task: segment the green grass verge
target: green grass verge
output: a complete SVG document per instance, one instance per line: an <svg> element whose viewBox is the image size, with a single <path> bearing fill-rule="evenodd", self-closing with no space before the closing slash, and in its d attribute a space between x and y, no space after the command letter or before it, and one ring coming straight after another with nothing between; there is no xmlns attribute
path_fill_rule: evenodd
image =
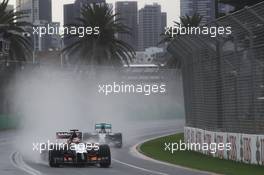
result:
<svg viewBox="0 0 264 175"><path fill-rule="evenodd" d="M11 129L12 129L17 127L19 123L19 121L18 117L9 115L0 114L0 130Z"/></svg>
<svg viewBox="0 0 264 175"><path fill-rule="evenodd" d="M174 135L168 136L149 141L142 144L139 149L144 154L154 159L191 168L201 170L213 172L221 174L232 175L264 175L264 166L250 165L233 161L219 159L204 155L200 153L189 151L178 151L173 154L167 151L164 151L164 142L179 142L180 140L184 141L183 134L178 134Z"/></svg>

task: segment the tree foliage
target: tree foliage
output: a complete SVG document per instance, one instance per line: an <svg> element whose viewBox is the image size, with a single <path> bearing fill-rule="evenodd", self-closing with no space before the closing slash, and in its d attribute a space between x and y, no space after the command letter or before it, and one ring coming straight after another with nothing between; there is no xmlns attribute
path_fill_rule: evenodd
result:
<svg viewBox="0 0 264 175"><path fill-rule="evenodd" d="M76 24L69 24L66 26L73 26L77 28L82 27L93 27L91 28L99 27L100 35L86 35L81 38L76 35L69 35L68 38L73 39L74 42L65 48L64 51L69 54L79 54L80 56L77 61L82 64L97 65L103 65L120 66L124 64L129 64L135 54L134 50L130 45L123 41L116 38L116 33L123 33L130 34L130 30L128 27L121 23L121 19L117 17L117 14L113 14L113 10L106 4L91 4L87 3L82 7L81 12L81 17L76 18Z"/></svg>
<svg viewBox="0 0 264 175"><path fill-rule="evenodd" d="M26 32L24 28L32 26L31 24L26 22L22 21L27 15L19 11L11 10L7 10L7 8L9 0L3 0L0 5L0 36L5 40L9 41L10 43L10 49L9 51L10 59L15 60L20 60L24 61L27 57L31 56L32 50L32 44L30 38L27 37L23 35Z"/></svg>

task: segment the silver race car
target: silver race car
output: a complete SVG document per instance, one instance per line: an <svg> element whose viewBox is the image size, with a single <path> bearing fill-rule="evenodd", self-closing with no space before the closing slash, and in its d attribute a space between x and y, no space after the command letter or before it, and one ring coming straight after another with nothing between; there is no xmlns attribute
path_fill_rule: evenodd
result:
<svg viewBox="0 0 264 175"><path fill-rule="evenodd" d="M117 148L121 148L122 146L122 133L113 133L112 130L112 126L111 124L103 123L98 123L100 124L95 124L95 133L84 133L83 137L85 141L86 140L92 140L100 143L101 144L107 144L113 146Z"/></svg>

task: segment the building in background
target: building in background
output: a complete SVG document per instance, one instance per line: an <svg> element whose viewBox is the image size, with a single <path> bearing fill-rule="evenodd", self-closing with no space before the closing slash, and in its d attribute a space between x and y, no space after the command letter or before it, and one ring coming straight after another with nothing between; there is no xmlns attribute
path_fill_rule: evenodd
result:
<svg viewBox="0 0 264 175"><path fill-rule="evenodd" d="M60 35L60 34L57 33L57 34L50 35L49 46L49 50L52 51L58 51L62 49L63 47L63 39ZM60 26L60 23L58 22L52 22L48 25L51 27L57 29L55 30L59 30Z"/></svg>
<svg viewBox="0 0 264 175"><path fill-rule="evenodd" d="M138 35L139 37L138 41L139 49L140 51L144 51L147 48L152 47L156 47L161 40L161 35L164 31L163 27L167 25L165 20L164 19L165 13L161 13L161 7L159 4L155 3L152 5L145 5L145 7L139 10L139 31Z"/></svg>
<svg viewBox="0 0 264 175"><path fill-rule="evenodd" d="M106 1L104 0L76 0L71 4L65 4L64 7L64 24L69 24L74 23L75 19L78 17L80 17L81 13L81 9L84 4L90 4L94 3L99 4L106 3Z"/></svg>
<svg viewBox="0 0 264 175"><path fill-rule="evenodd" d="M7 5L6 11L7 9L7 11L14 10L14 6L12 5Z"/></svg>
<svg viewBox="0 0 264 175"><path fill-rule="evenodd" d="M167 13L166 12L162 12L161 17L161 34L164 34L166 30L165 28L167 27ZM161 43L160 42L159 47L165 48L166 47L166 43ZM165 36L164 35L160 35L160 40L163 40Z"/></svg>
<svg viewBox="0 0 264 175"><path fill-rule="evenodd" d="M16 2L17 10L22 12L28 15L27 16L27 17L22 20L28 22L33 22L32 11L33 11L32 9L33 7L32 0L16 0Z"/></svg>
<svg viewBox="0 0 264 175"><path fill-rule="evenodd" d="M166 12L162 12L161 16L162 14L161 19L161 31L164 31L165 33L165 27L167 27L167 13Z"/></svg>
<svg viewBox="0 0 264 175"><path fill-rule="evenodd" d="M52 0L38 0L39 4L36 5L39 7L38 19L41 20L46 20L48 22L52 22ZM36 0L34 1L38 2Z"/></svg>
<svg viewBox="0 0 264 175"><path fill-rule="evenodd" d="M150 47L148 48L143 51L136 52L136 54L133 64L153 64L155 59L157 59L163 52L164 54L164 49L162 48L154 47Z"/></svg>
<svg viewBox="0 0 264 175"><path fill-rule="evenodd" d="M187 15L191 16L195 13L197 13L203 17L202 22L201 20L201 25L207 24L215 19L215 1L213 0L181 0L180 4L181 16Z"/></svg>
<svg viewBox="0 0 264 175"><path fill-rule="evenodd" d="M81 15L81 10L84 4L90 4L94 3L99 4L105 4L106 2L106 0L75 0L74 3L70 4L65 4L63 8L64 19L63 23L65 24L63 25L67 25L76 23L76 18L79 18ZM64 40L64 45L67 46L71 44L76 40L72 38L69 38L65 37ZM108 4L110 8L113 8L111 4Z"/></svg>
<svg viewBox="0 0 264 175"><path fill-rule="evenodd" d="M234 9L234 7L230 5L226 4L219 3L218 6L218 14L221 16L223 16L233 11Z"/></svg>
<svg viewBox="0 0 264 175"><path fill-rule="evenodd" d="M75 13L76 13L75 9L75 5L73 4L65 4L63 8L64 20L64 25L65 25L69 24L74 23L75 17Z"/></svg>
<svg viewBox="0 0 264 175"><path fill-rule="evenodd" d="M64 27L65 25L74 24L75 22L75 20L77 16L76 7L75 9L75 4L73 3L71 4L65 4L63 8L64 20ZM65 37L63 40L65 46L69 45L75 41L71 38Z"/></svg>
<svg viewBox="0 0 264 175"><path fill-rule="evenodd" d="M24 21L32 22L32 23L36 21L42 21L51 22L52 20L52 1L50 0L16 0L16 5L18 10L23 12L26 13L28 17L25 18Z"/></svg>
<svg viewBox="0 0 264 175"><path fill-rule="evenodd" d="M127 43L135 49L133 50L138 50L138 9L138 5L137 1L117 1L115 4L115 14L117 14L117 18L121 19L121 22L126 26L130 28L130 34L120 34L122 33L117 34L117 38Z"/></svg>
<svg viewBox="0 0 264 175"><path fill-rule="evenodd" d="M52 1L50 0L17 0L16 3L18 12L19 11L21 11L27 14L27 17L26 17L20 20L23 21L29 22L37 26L45 26L45 27L52 22ZM40 37L38 35L34 35L32 39L33 39L34 47L34 51L45 51L49 50L50 43L51 37L47 35Z"/></svg>

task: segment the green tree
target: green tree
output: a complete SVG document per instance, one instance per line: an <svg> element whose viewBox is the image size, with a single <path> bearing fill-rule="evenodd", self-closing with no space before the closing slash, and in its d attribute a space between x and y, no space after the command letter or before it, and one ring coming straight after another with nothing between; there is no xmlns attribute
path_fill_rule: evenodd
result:
<svg viewBox="0 0 264 175"><path fill-rule="evenodd" d="M26 32L24 28L32 26L31 24L26 22L22 21L26 16L27 15L23 13L18 11L11 10L7 10L7 7L9 0L3 0L0 5L0 35L3 39L8 41L10 42L10 46L9 55L11 60L17 60L22 61L26 60L26 58L32 55L32 44L30 38L25 36L24 33Z"/></svg>
<svg viewBox="0 0 264 175"><path fill-rule="evenodd" d="M187 15L183 16L180 17L180 22L174 21L174 28L172 28L171 27L170 32L169 32L165 34L161 34L163 39L161 40L159 44L168 43L169 43L174 39L172 38L176 37L171 35L173 29L174 31L175 29L174 33L177 33L176 28L183 27L198 27L200 24L203 17L197 13L196 13L191 16Z"/></svg>
<svg viewBox="0 0 264 175"><path fill-rule="evenodd" d="M191 16L186 15L181 17L180 16L181 25L185 27L198 27L200 24L203 17L197 13L196 13ZM179 23L178 24L179 26Z"/></svg>
<svg viewBox="0 0 264 175"><path fill-rule="evenodd" d="M177 30L174 28L181 27L179 26L186 27L198 27L200 24L203 17L197 13L196 13L191 16L187 15L183 16L180 17L180 23L176 21L174 21L175 27L170 29L170 32L166 34L162 34L163 38L160 42L159 44L167 43L168 44L172 42L175 36L172 36L170 33L172 33L172 30ZM167 63L167 67L172 68L177 68L181 67L182 64L181 64L180 60L177 59L172 56L171 55L168 59ZM173 32L176 33L176 31Z"/></svg>
<svg viewBox="0 0 264 175"><path fill-rule="evenodd" d="M130 29L126 26L121 23L121 19L117 17L117 14L113 14L113 10L106 4L90 4L88 3L82 7L81 12L81 17L76 18L76 24L69 24L66 26L83 27L93 27L91 28L99 27L100 35L86 35L80 38L78 35L69 35L68 38L74 41L74 42L62 50L67 54L79 54L79 58L77 61L82 64L97 65L101 65L120 66L124 64L128 65L134 56L135 52L131 46L125 42L117 39L116 36L117 33L123 33L130 34Z"/></svg>

